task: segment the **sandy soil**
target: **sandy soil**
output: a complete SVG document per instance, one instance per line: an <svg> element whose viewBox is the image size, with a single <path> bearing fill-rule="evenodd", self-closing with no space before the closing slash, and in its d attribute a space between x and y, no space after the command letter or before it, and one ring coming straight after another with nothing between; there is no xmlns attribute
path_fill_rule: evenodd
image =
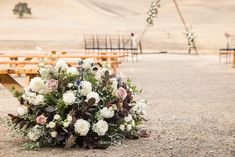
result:
<svg viewBox="0 0 235 157"><path fill-rule="evenodd" d="M117 0L83 0L27 0L32 10L33 15L23 19L19 19L11 13L14 6L19 0L0 0L0 44L1 50L14 49L34 49L36 45L44 48L71 49L79 49L83 48L83 33L126 33L135 32L140 35L146 24L146 13L149 7L151 0ZM235 13L235 0L215 0L211 1L207 0L178 0L178 2L186 21L190 25L192 25L196 35L198 48L202 52L210 51L215 53L220 48L226 46L224 32L235 33L235 21L234 17ZM172 0L163 0L158 19L154 27L146 33L143 44L144 50L156 50L163 51L182 50L187 51L187 44L182 23L181 23Z"/></svg>
<svg viewBox="0 0 235 157"><path fill-rule="evenodd" d="M137 140L126 140L123 145L117 146L112 146L106 150L87 150L74 148L70 150L55 148L45 148L38 151L27 151L21 149L22 139L18 136L14 136L12 131L6 128L3 121L7 113L14 113L17 106L17 101L1 85L0 90L0 130L1 134L0 139L0 157L27 156L36 157L81 156L108 156L114 156L118 157L125 156L144 156L148 157L161 156L217 156L230 157L235 156L235 108L234 104L235 100L235 89L234 82L235 72L231 65L218 63L218 57L209 55L192 56L176 54L159 54L157 55L146 55L140 56L140 61L137 63L128 62L121 65L120 71L131 77L136 84L144 90L142 97L149 99L151 104L148 110L148 115L149 121L145 123L144 127L151 130L152 134L150 138L144 138Z"/></svg>

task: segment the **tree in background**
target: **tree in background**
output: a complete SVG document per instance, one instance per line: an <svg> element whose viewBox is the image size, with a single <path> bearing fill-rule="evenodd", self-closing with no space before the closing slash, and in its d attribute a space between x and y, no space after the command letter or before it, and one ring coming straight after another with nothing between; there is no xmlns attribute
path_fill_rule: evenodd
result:
<svg viewBox="0 0 235 157"><path fill-rule="evenodd" d="M13 13L19 16L19 18L21 18L25 15L23 14L27 14L31 15L31 8L29 8L27 3L23 2L20 2L16 4L13 10Z"/></svg>

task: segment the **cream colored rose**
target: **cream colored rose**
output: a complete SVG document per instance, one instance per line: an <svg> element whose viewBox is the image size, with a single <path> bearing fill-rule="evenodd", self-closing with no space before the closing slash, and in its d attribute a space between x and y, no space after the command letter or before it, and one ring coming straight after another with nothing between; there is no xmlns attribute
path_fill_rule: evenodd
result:
<svg viewBox="0 0 235 157"><path fill-rule="evenodd" d="M29 85L32 91L41 93L44 89L45 88L45 84L43 80L39 77L36 77L31 80Z"/></svg>
<svg viewBox="0 0 235 157"><path fill-rule="evenodd" d="M107 122L103 120L99 120L98 122L93 125L92 130L98 134L100 136L104 136L106 132L107 132L109 127Z"/></svg>
<svg viewBox="0 0 235 157"><path fill-rule="evenodd" d="M82 81L81 84L81 91L80 91L83 96L87 96L92 90L92 84L90 82L86 81Z"/></svg>
<svg viewBox="0 0 235 157"><path fill-rule="evenodd" d="M90 127L90 123L87 121L82 119L78 119L74 125L75 129L75 133L76 132L81 136L86 136L89 131Z"/></svg>
<svg viewBox="0 0 235 157"><path fill-rule="evenodd" d="M73 76L78 76L79 74L78 70L74 67L71 67L67 69L67 74Z"/></svg>
<svg viewBox="0 0 235 157"><path fill-rule="evenodd" d="M100 111L100 115L105 118L112 118L114 115L114 111L112 107L109 108L105 107L101 110Z"/></svg>
<svg viewBox="0 0 235 157"><path fill-rule="evenodd" d="M64 60L60 60L56 62L55 68L58 72L59 69L63 70L67 70L68 68L68 66Z"/></svg>
<svg viewBox="0 0 235 157"><path fill-rule="evenodd" d="M56 138L58 133L55 131L54 131L50 133L51 135L51 137L55 138L55 136Z"/></svg>
<svg viewBox="0 0 235 157"><path fill-rule="evenodd" d="M17 111L18 115L22 116L28 113L28 108L25 106L21 106L17 108Z"/></svg>

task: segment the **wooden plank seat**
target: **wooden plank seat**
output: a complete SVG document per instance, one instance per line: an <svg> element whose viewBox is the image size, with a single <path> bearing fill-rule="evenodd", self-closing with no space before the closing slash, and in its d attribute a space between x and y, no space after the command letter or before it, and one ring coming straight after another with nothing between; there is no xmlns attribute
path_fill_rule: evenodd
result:
<svg viewBox="0 0 235 157"><path fill-rule="evenodd" d="M18 66L19 65L37 65L41 62L39 61L0 61L0 63L1 65L6 64L13 64ZM121 61L102 61L104 62L98 61L99 63L103 64L107 63L111 65L113 72L116 73L117 69L119 64L121 64ZM77 62L73 61L66 61L67 64L71 66L73 66L78 65ZM26 74L19 68L18 67L15 71L15 74ZM42 63L46 64L54 64L57 62L55 61L46 61ZM14 70L14 68L10 68L12 69L8 69L9 71ZM5 71L4 67L2 70ZM27 68L26 71L28 71ZM17 72L18 71L20 72Z"/></svg>
<svg viewBox="0 0 235 157"><path fill-rule="evenodd" d="M39 59L43 59L51 61L60 59L77 58L85 59L90 58L94 58L98 60L99 61L118 61L124 56L122 55L112 55L114 54L106 55L108 54L104 55L56 55L50 56L42 54L37 54L33 55L0 55L0 58L8 58L12 61L20 61L20 58L23 58L23 61L30 61L34 58L36 58L37 62ZM19 67L23 67L24 65L17 62L9 62L10 66L16 66L16 63ZM10 59L12 58L16 58L14 60ZM3 62L2 62L2 64L8 64ZM27 62L24 63L27 64Z"/></svg>
<svg viewBox="0 0 235 157"><path fill-rule="evenodd" d="M38 67L30 68L25 68L7 67L4 67L0 68L0 82L4 87L10 91L13 89L20 90L23 88L21 84L16 81L11 75L12 74L25 74L26 76L25 81L25 85L28 85L29 81L34 77L38 75L38 71L39 71ZM7 64L24 65L37 65L41 62L37 61L0 61L0 64ZM113 70L114 73L116 73L117 68L120 63L121 65L121 62L119 61L109 61L111 62L107 62L112 65L111 66ZM78 65L76 62L66 62L67 64L71 66ZM45 64L54 64L57 62L53 61L46 61Z"/></svg>
<svg viewBox="0 0 235 157"><path fill-rule="evenodd" d="M26 76L25 80L25 84L29 84L27 83L34 77L38 75L38 69L36 68L20 68L10 67L8 68L0 68L0 82L4 87L10 91L13 89L20 90L23 88L21 84L16 81L11 75L12 74L25 74Z"/></svg>
<svg viewBox="0 0 235 157"><path fill-rule="evenodd" d="M124 56L120 55L112 55L114 54L108 55L54 55L50 56L42 54L40 55L36 54L34 55L0 55L0 58L9 58L11 61L11 58L16 58L14 59L19 60L19 58L40 58L38 59L43 58L48 58L50 59L52 57L57 59L60 58L78 58L85 59L89 58L102 59L107 59L120 58Z"/></svg>

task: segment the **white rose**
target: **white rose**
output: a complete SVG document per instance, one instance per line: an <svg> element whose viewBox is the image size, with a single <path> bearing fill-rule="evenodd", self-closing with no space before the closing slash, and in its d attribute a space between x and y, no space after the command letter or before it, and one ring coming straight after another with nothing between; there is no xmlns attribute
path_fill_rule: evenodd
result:
<svg viewBox="0 0 235 157"><path fill-rule="evenodd" d="M82 67L85 69L91 69L91 64L90 64L86 62L82 64Z"/></svg>
<svg viewBox="0 0 235 157"><path fill-rule="evenodd" d="M90 127L90 123L87 121L82 119L78 119L74 125L75 129L75 133L76 132L81 136L86 136L89 131Z"/></svg>
<svg viewBox="0 0 235 157"><path fill-rule="evenodd" d="M77 76L79 75L79 72L78 71L75 67L71 67L67 69L67 71L68 75Z"/></svg>
<svg viewBox="0 0 235 157"><path fill-rule="evenodd" d="M58 72L59 69L64 70L65 70L69 67L68 66L64 60L61 60L57 61L57 62L55 66L55 68Z"/></svg>
<svg viewBox="0 0 235 157"><path fill-rule="evenodd" d="M132 129L132 125L130 124L128 124L126 128L127 128L127 131L130 131Z"/></svg>
<svg viewBox="0 0 235 157"><path fill-rule="evenodd" d="M71 91L67 91L67 92L63 94L63 101L64 101L66 105L71 105L75 102L76 98L75 94Z"/></svg>
<svg viewBox="0 0 235 157"><path fill-rule="evenodd" d="M73 83L68 83L67 86L69 88L71 88L73 85Z"/></svg>
<svg viewBox="0 0 235 157"><path fill-rule="evenodd" d="M66 129L69 125L71 123L69 122L64 122L63 125Z"/></svg>
<svg viewBox="0 0 235 157"><path fill-rule="evenodd" d="M119 126L120 130L124 131L125 127L126 126L122 124Z"/></svg>
<svg viewBox="0 0 235 157"><path fill-rule="evenodd" d="M43 80L39 77L36 77L31 80L29 85L31 89L35 92L42 92L44 90L45 86L45 84Z"/></svg>
<svg viewBox="0 0 235 157"><path fill-rule="evenodd" d="M56 114L54 117L55 120L58 120L62 117L60 115Z"/></svg>
<svg viewBox="0 0 235 157"><path fill-rule="evenodd" d="M28 135L30 139L30 140L35 141L40 137L40 135L34 132L29 132Z"/></svg>
<svg viewBox="0 0 235 157"><path fill-rule="evenodd" d="M91 99L92 98L96 99L95 100L96 105L100 100L99 95L97 92L90 92L87 96L87 100Z"/></svg>
<svg viewBox="0 0 235 157"><path fill-rule="evenodd" d="M105 75L105 74L108 70L109 74L111 74L111 71L110 70L106 68L102 68L101 70L101 74L102 76Z"/></svg>
<svg viewBox="0 0 235 157"><path fill-rule="evenodd" d="M41 130L39 130L39 126L37 125L35 125L30 131L28 134L28 135L30 139L31 140L36 141L42 134Z"/></svg>
<svg viewBox="0 0 235 157"><path fill-rule="evenodd" d="M132 127L135 127L135 121L133 119L131 123Z"/></svg>
<svg viewBox="0 0 235 157"><path fill-rule="evenodd" d="M132 107L131 111L132 113L141 114L145 114L146 112L147 106L147 102L145 100L141 100L141 101L136 104L136 105Z"/></svg>
<svg viewBox="0 0 235 157"><path fill-rule="evenodd" d="M73 116L67 115L67 121L70 122L73 120L72 117Z"/></svg>
<svg viewBox="0 0 235 157"><path fill-rule="evenodd" d="M99 70L95 72L95 77L97 80L101 80L101 71Z"/></svg>
<svg viewBox="0 0 235 157"><path fill-rule="evenodd" d="M56 123L51 121L52 122L48 122L50 123L46 126L49 128L54 128L56 125Z"/></svg>
<svg viewBox="0 0 235 157"><path fill-rule="evenodd" d="M38 105L44 102L44 96L42 95L37 95L33 103L34 105Z"/></svg>
<svg viewBox="0 0 235 157"><path fill-rule="evenodd" d="M83 60L82 68L83 67L85 69L90 69L92 64L94 63L94 59L90 58Z"/></svg>
<svg viewBox="0 0 235 157"><path fill-rule="evenodd" d="M115 92L117 90L118 82L116 78L111 78L113 79L110 79L111 84L112 82L112 87Z"/></svg>
<svg viewBox="0 0 235 157"><path fill-rule="evenodd" d="M83 96L87 96L92 90L92 84L90 82L86 81L82 81L81 84L82 90L81 88L81 93Z"/></svg>
<svg viewBox="0 0 235 157"><path fill-rule="evenodd" d="M57 133L58 132L54 131L50 133L52 135L50 136L54 138L57 137Z"/></svg>
<svg viewBox="0 0 235 157"><path fill-rule="evenodd" d="M113 104L112 106L113 110L117 110L117 108L118 110L117 105Z"/></svg>
<svg viewBox="0 0 235 157"><path fill-rule="evenodd" d="M112 108L111 107L109 108L105 107L101 110L100 111L100 115L105 118L112 118L114 116L114 112Z"/></svg>
<svg viewBox="0 0 235 157"><path fill-rule="evenodd" d="M99 120L98 122L93 125L92 130L98 134L100 136L106 135L105 134L108 130L109 127L107 122L103 120Z"/></svg>
<svg viewBox="0 0 235 157"><path fill-rule="evenodd" d="M17 108L17 113L21 116L22 116L28 113L28 108L25 106L21 106Z"/></svg>
<svg viewBox="0 0 235 157"><path fill-rule="evenodd" d="M128 114L128 116L124 117L125 122L129 122L132 121L132 115Z"/></svg>

